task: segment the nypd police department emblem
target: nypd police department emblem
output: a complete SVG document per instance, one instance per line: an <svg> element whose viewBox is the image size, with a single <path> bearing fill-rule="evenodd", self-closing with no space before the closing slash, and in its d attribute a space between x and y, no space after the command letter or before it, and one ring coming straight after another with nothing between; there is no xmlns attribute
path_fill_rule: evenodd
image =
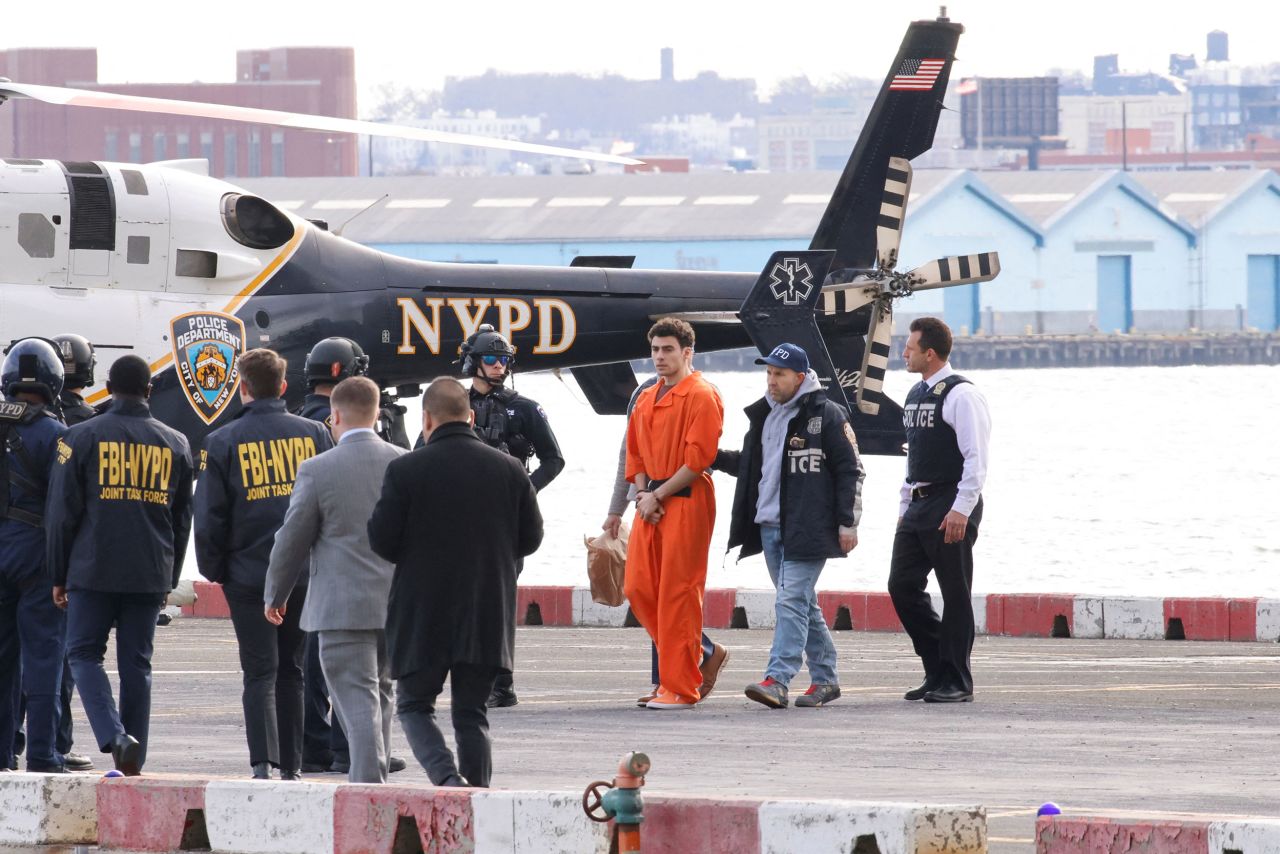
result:
<svg viewBox="0 0 1280 854"><path fill-rule="evenodd" d="M181 386L191 406L206 424L212 424L227 407L239 386L238 358L245 350L245 332L243 322L235 316L219 312L205 311L182 314L171 321L171 336L176 368Z"/></svg>

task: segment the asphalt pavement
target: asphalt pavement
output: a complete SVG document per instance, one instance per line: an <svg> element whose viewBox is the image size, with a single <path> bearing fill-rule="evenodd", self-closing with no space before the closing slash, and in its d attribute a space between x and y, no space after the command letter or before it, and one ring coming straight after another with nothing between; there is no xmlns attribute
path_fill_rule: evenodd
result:
<svg viewBox="0 0 1280 854"><path fill-rule="evenodd" d="M1280 816L1280 644L978 637L973 654L976 702L954 706L904 702L902 692L920 682L920 669L905 635L836 632L843 697L825 708L769 710L743 697L742 688L761 678L772 636L768 630L724 630L714 634L732 653L713 695L693 711L659 712L637 708L633 700L648 687L649 640L640 629L519 628L516 684L520 705L491 712L496 787L581 790L592 780L611 778L621 755L632 748L649 753L653 764L646 790L656 794L977 804L987 808L992 852L1030 850L1036 807L1053 800L1068 814L1168 816ZM149 772L249 777L236 646L230 621L185 619L157 629ZM393 782L426 783L397 725L394 752L411 763ZM85 750L90 733L76 702L78 749ZM795 695L809 685L803 671L792 685ZM98 756L99 771L109 768L109 756ZM338 774L307 776L340 782Z"/></svg>

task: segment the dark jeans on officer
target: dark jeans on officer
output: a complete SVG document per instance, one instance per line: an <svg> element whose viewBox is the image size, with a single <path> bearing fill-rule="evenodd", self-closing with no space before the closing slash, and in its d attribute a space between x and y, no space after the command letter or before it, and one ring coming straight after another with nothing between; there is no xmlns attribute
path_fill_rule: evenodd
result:
<svg viewBox="0 0 1280 854"><path fill-rule="evenodd" d="M964 539L958 543L944 544L944 533L939 527L955 501L957 488L953 485L930 490L928 496L912 500L897 528L894 540L888 587L896 612L923 663L927 680L947 689L973 690L970 659L975 633L971 594L973 569L973 549L983 511L981 497L969 518ZM935 573L943 600L943 616L939 617L926 590L929 571Z"/></svg>
<svg viewBox="0 0 1280 854"><path fill-rule="evenodd" d="M65 613L53 604L50 585L45 574L41 572L17 583L0 574L0 693L6 702L0 703L0 760L6 768L13 764L15 734L21 722L21 694L25 693L28 721L26 745L27 768L34 771L55 769L63 764L55 743L61 711L60 692L66 625Z"/></svg>
<svg viewBox="0 0 1280 854"><path fill-rule="evenodd" d="M305 656L305 634L298 626L307 588L296 587L287 600L283 625L276 627L265 619L263 590L249 591L229 586L224 588L238 644L240 662L243 673L243 705L251 766L265 762L286 771L300 772L303 735L303 667Z"/></svg>
<svg viewBox="0 0 1280 854"><path fill-rule="evenodd" d="M160 593L114 593L72 589L68 594L67 656L85 712L100 750L108 754L117 735L128 734L138 741L141 748L139 767L145 762L148 741L152 680L151 662L157 617L164 604L165 595ZM108 639L114 623L115 627L117 668L120 688L118 709L112 694L111 685L103 664Z"/></svg>
<svg viewBox="0 0 1280 854"><path fill-rule="evenodd" d="M465 663L433 665L397 679L397 715L415 757L426 771L432 784L440 785L459 773L474 787L488 787L493 772L486 701L494 687L497 668ZM436 721L435 705L447 676L451 684L451 715L458 752L457 765Z"/></svg>
<svg viewBox="0 0 1280 854"><path fill-rule="evenodd" d="M346 736L336 712L332 707L327 684L321 666L319 654L319 638L315 632L307 632L304 675L305 688L304 701L305 706L303 748L303 764L327 768L336 763L349 765L349 749Z"/></svg>

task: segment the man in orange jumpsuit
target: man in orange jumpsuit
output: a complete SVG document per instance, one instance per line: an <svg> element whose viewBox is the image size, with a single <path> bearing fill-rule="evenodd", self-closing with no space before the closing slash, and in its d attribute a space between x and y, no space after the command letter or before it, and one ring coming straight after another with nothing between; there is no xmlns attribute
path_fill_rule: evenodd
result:
<svg viewBox="0 0 1280 854"><path fill-rule="evenodd" d="M624 590L636 617L650 634L658 650L660 685L657 695L646 706L653 709L691 709L699 699L703 604L708 554L715 518L714 488L707 470L715 459L723 424L723 405L717 390L690 367L695 334L688 322L667 318L658 321L648 332L654 368L661 381L639 395L628 423L625 476L637 486L637 516L629 543Z"/></svg>

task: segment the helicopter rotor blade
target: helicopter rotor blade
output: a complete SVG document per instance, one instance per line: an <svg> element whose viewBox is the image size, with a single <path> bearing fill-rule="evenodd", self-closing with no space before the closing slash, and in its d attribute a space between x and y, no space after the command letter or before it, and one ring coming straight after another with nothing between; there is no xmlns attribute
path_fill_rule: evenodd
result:
<svg viewBox="0 0 1280 854"><path fill-rule="evenodd" d="M304 130L377 136L478 147L623 165L637 165L643 161L613 155L552 146L376 122L320 116L258 108L118 94L71 88L0 81L0 101L12 97L26 98L51 104L154 113L273 125Z"/></svg>

